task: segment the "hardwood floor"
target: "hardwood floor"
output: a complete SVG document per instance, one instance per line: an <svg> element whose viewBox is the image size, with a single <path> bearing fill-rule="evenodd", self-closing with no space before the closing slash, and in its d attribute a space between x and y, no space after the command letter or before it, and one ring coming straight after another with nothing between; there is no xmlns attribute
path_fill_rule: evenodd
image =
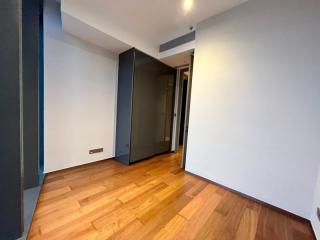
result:
<svg viewBox="0 0 320 240"><path fill-rule="evenodd" d="M297 240L314 239L308 223L280 213L194 176L188 174L180 169L181 152L163 155L129 166L125 166L113 160L108 160L100 162L49 174L46 176L28 239L86 240L93 239L147 239L184 239L251 240Z"/></svg>

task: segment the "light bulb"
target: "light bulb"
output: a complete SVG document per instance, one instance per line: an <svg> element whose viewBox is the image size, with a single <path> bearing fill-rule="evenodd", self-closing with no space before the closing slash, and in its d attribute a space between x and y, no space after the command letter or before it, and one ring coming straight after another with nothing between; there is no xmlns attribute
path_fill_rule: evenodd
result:
<svg viewBox="0 0 320 240"><path fill-rule="evenodd" d="M188 13L192 8L194 4L193 0L184 0L183 3L183 8L185 13Z"/></svg>

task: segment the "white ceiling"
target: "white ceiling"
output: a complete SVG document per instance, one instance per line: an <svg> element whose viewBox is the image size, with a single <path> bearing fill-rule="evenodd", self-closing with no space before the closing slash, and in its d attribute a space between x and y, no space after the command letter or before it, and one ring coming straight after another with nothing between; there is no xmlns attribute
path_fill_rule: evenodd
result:
<svg viewBox="0 0 320 240"><path fill-rule="evenodd" d="M194 0L193 8L187 13L183 10L183 2L186 0L61 0L62 22L64 31L68 32L85 40L95 43L100 46L104 47L111 52L115 53L119 53L127 48L135 47L156 58L160 58L159 49L160 44L166 42L184 34L190 32L190 26L196 27L196 24L210 17L228 10L248 0Z"/></svg>
<svg viewBox="0 0 320 240"><path fill-rule="evenodd" d="M107 22L111 22L118 25L119 27L136 33L145 37L145 38L158 44L168 41L177 36L181 32L188 32L189 27L194 25L214 15L218 14L247 1L248 0L194 0L194 6L189 13L186 14L183 9L183 0L63 0L61 1L77 4L78 6L82 5L86 10L93 12L102 19Z"/></svg>
<svg viewBox="0 0 320 240"><path fill-rule="evenodd" d="M186 65L190 64L191 59L191 55L193 51L194 50L191 50L183 52L167 57L159 59L162 60L160 61L168 65L173 67L177 67Z"/></svg>
<svg viewBox="0 0 320 240"><path fill-rule="evenodd" d="M65 13L64 13L60 16L62 16L62 20L63 24L62 26L64 31L70 33L68 34L74 35L82 39L84 39L96 45L108 50L110 52L116 54L118 54L127 50L131 48L131 46L104 33L77 19Z"/></svg>

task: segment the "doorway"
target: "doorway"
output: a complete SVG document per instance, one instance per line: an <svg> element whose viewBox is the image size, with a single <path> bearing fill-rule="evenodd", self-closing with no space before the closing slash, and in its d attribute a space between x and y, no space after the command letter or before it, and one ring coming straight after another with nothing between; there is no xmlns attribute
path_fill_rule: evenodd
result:
<svg viewBox="0 0 320 240"><path fill-rule="evenodd" d="M181 168L183 169L185 168L187 145L188 126L189 120L189 113L191 94L192 72L192 64L193 58L192 53L190 59L190 64L183 66L177 68L177 73L175 95L174 113L173 126L173 131L172 152L176 152L181 153L182 158L181 161Z"/></svg>
<svg viewBox="0 0 320 240"><path fill-rule="evenodd" d="M188 88L188 77L184 71L182 74L182 88L181 95L182 99L181 106L181 118L182 120L185 119L186 109L187 90ZM180 121L179 139L179 147L182 147L183 145L184 133L185 125L185 121Z"/></svg>

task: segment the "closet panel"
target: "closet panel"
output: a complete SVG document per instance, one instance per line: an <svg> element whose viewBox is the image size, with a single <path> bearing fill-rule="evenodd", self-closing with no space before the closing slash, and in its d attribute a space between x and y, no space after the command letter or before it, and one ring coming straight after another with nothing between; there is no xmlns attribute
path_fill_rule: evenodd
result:
<svg viewBox="0 0 320 240"><path fill-rule="evenodd" d="M21 58L21 0L9 0L7 1L1 1L0 14L0 80L0 130L1 134L0 141L0 189L2 196L0 199L0 212L1 218L0 231L0 239L2 240L19 238L23 230L23 210L22 161L22 143L21 139L22 133L21 97Z"/></svg>
<svg viewBox="0 0 320 240"><path fill-rule="evenodd" d="M116 158L120 161L126 164L129 164L130 151L131 131L131 125L132 103L133 80L134 64L134 51L130 50L119 55L119 61L118 84L117 109L117 118L116 141Z"/></svg>
<svg viewBox="0 0 320 240"><path fill-rule="evenodd" d="M157 63L154 59L138 51L136 51L134 79L133 107L132 120L131 154L131 162L133 162L153 156L155 152L155 148L154 141L155 137L156 107L155 109L156 99L155 92L157 87L156 84L157 70L156 72Z"/></svg>
<svg viewBox="0 0 320 240"><path fill-rule="evenodd" d="M148 158L161 153L168 152L170 149L171 141L172 117L173 108L175 69L169 67L157 60L135 49L131 49L125 53L120 55L118 106L118 112L117 139L117 143L116 158L125 163L131 163ZM132 77L123 73L129 66L125 67L128 63L124 58L124 54L128 55L132 54L133 64L131 65L132 69L125 72L132 72ZM123 143L129 143L129 147L125 148ZM123 92L131 88L131 93ZM127 106L129 102L131 105Z"/></svg>

